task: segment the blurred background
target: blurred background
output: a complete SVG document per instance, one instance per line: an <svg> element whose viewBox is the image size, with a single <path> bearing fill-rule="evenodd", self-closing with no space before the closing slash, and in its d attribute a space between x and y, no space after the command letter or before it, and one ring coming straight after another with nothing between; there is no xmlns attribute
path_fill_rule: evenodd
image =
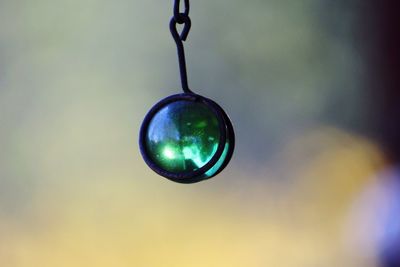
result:
<svg viewBox="0 0 400 267"><path fill-rule="evenodd" d="M180 92L176 48L168 29L174 1L104 0L0 0L0 266L9 267L84 266L193 267L200 266L259 267L268 266L291 267L331 266L372 267L400 266L400 171L396 168L400 143L397 116L400 112L399 73L398 3L394 0L372 1L287 0L243 1L234 0L192 1L190 14L193 25L186 47L190 86L193 90L220 103L231 117L236 131L237 145L233 159L225 171L213 179L194 185L176 184L156 175L142 161L138 147L138 131L143 118L152 105L162 98Z"/></svg>

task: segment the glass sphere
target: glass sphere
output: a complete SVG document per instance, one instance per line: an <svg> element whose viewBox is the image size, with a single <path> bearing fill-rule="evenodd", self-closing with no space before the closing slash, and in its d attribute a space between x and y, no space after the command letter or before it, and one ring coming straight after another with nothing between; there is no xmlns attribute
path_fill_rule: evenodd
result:
<svg viewBox="0 0 400 267"><path fill-rule="evenodd" d="M195 183L216 175L226 167L232 156L235 142L233 127L228 117L221 107L213 101L199 95L185 93L170 96L160 101L149 111L144 120L140 132L139 145L143 157L148 166L157 173L173 181L181 183Z"/></svg>
<svg viewBox="0 0 400 267"><path fill-rule="evenodd" d="M160 109L151 120L148 127L146 137L146 149L153 162L166 171L174 173L186 173L195 171L206 165L213 157L218 149L220 137L220 130L217 116L208 106L200 102L196 102L181 100L171 103ZM212 176L222 164L224 156L222 156L221 163L217 162L205 175Z"/></svg>

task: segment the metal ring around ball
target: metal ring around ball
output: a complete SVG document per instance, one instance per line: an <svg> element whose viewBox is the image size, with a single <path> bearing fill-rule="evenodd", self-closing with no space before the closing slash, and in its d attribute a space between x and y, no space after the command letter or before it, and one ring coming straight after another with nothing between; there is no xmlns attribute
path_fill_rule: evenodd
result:
<svg viewBox="0 0 400 267"><path fill-rule="evenodd" d="M180 183L195 183L212 177L216 175L224 169L230 160L232 156L234 148L234 134L232 125L228 117L221 107L216 103L209 99L199 95L191 93L185 93L181 94L176 94L163 99L153 106L147 114L141 126L139 137L139 146L143 158L149 167L158 174L170 180ZM177 173L168 171L162 168L155 163L149 155L146 146L146 136L149 125L155 115L164 107L174 102L181 100L195 102L200 102L208 107L213 112L217 119L220 135L218 147L215 153L209 161L202 167L194 171ZM205 176L206 172L210 170L220 159L223 153L228 139L229 144L228 151L223 163L215 173L209 177Z"/></svg>

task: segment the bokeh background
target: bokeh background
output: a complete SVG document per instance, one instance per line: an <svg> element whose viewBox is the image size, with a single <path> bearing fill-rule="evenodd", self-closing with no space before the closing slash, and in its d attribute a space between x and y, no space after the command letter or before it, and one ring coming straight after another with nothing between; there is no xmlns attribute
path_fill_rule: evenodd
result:
<svg viewBox="0 0 400 267"><path fill-rule="evenodd" d="M381 27L374 24L382 10L375 9L371 1L288 0L246 1L231 0L209 1L192 1L191 15L193 26L186 45L190 85L193 90L215 100L225 108L234 123L237 137L237 147L232 161L224 172L211 180L193 185L175 184L156 175L142 162L137 143L140 123L152 105L162 98L180 91L176 49L167 27L172 13L172 1L106 0L0 0L0 266L9 267L83 266L192 267L248 267L277 266L281 267L400 266L382 260L400 235L396 209L400 210L398 175L381 141L377 119L381 117L374 87L383 76L373 70L380 64L372 64L381 54L374 52L382 37Z"/></svg>

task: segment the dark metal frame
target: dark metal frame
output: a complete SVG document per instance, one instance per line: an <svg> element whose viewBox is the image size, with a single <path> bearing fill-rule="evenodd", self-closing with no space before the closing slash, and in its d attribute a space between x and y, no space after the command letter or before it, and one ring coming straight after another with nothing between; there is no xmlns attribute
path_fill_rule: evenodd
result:
<svg viewBox="0 0 400 267"><path fill-rule="evenodd" d="M235 138L232 124L227 115L219 105L213 101L209 99L199 95L191 93L184 93L182 94L172 95L162 100L152 107L146 116L141 126L139 138L139 147L144 160L151 169L160 175L166 178L179 183L195 183L213 177L222 171L228 164L232 156L234 150ZM152 159L147 150L146 139L150 122L159 111L166 106L177 101L185 101L201 103L205 105L216 115L218 122L220 133L220 138L217 151L208 163L196 171L177 173L167 171L156 164ZM206 172L213 168L220 159L224 151L227 141L229 145L228 152L223 163L216 173L209 177L205 176Z"/></svg>
<svg viewBox="0 0 400 267"><path fill-rule="evenodd" d="M212 177L220 173L227 165L232 157L235 145L235 137L233 127L229 118L225 112L218 104L211 100L202 96L196 94L190 90L188 83L186 62L183 42L186 41L188 35L191 28L191 21L189 16L190 6L189 0L184 0L184 8L182 13L180 10L180 0L175 0L173 16L170 22L170 30L177 47L177 52L178 56L182 89L184 93L170 96L160 101L149 111L144 120L140 129L139 144L140 150L143 157L148 166L158 174L178 183L195 183ZM153 161L149 155L146 146L146 136L149 125L154 116L164 107L174 102L181 101L201 102L211 109L218 119L220 134L220 139L216 153L206 165L195 171L191 172L175 173L164 170ZM225 160L217 171L211 176L207 178L206 172L213 168L220 159L224 151L227 140L229 147ZM182 24L183 28L182 32L178 34L177 24Z"/></svg>

